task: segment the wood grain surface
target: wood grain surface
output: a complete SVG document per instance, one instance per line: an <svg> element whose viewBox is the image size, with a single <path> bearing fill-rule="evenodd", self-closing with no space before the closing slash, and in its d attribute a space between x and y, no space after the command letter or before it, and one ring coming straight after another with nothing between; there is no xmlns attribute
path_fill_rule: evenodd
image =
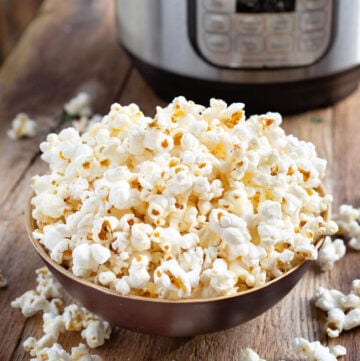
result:
<svg viewBox="0 0 360 361"><path fill-rule="evenodd" d="M39 7L44 0L0 0L0 65L20 38L27 26L35 17Z"/></svg>
<svg viewBox="0 0 360 361"><path fill-rule="evenodd" d="M26 237L24 217L24 206L30 193L30 180L33 175L46 173L48 167L41 161L38 145L48 132L57 130L66 125L61 116L63 102L84 88L92 94L96 111L104 113L114 99L124 104L136 101L146 114L154 115L156 105L165 105L164 101L157 97L130 63L117 44L113 19L113 3L109 1L98 1L78 0L70 6L68 1L53 0L44 2L39 15L31 24L0 70L0 268L8 279L8 287L0 290L0 361L29 360L30 356L23 351L22 342L30 335L38 337L42 334L40 315L25 320L19 310L10 308L10 301L35 286L35 269L42 264ZM331 272L321 273L314 265L291 293L272 309L255 319L232 329L217 333L189 338L171 338L146 335L115 328L109 341L93 352L102 356L105 361L137 361L205 361L210 360L237 361L240 350L245 347L251 347L268 361L295 360L290 344L293 337L303 337L330 345L339 344L346 346L348 354L343 360L355 361L360 360L360 328L345 332L337 339L328 339L323 330L325 315L311 304L310 300L318 286L335 287L345 292L350 290L352 279L359 277L359 253L350 250ZM334 209L344 202L360 207L360 164L359 160L360 144L360 90L330 108L316 110L286 118L283 124L286 131L314 143L320 155L328 160L326 187L334 196ZM35 138L12 141L5 136L12 118L18 111L26 111L38 121L41 131ZM77 333L65 333L59 341L68 349L82 341ZM86 36L91 31L92 36Z"/></svg>

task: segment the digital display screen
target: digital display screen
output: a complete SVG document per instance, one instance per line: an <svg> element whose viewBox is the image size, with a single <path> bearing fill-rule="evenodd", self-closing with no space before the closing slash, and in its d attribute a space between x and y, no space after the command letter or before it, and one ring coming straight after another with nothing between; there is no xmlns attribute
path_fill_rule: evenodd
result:
<svg viewBox="0 0 360 361"><path fill-rule="evenodd" d="M236 13L273 13L290 12L295 10L295 0L236 0Z"/></svg>

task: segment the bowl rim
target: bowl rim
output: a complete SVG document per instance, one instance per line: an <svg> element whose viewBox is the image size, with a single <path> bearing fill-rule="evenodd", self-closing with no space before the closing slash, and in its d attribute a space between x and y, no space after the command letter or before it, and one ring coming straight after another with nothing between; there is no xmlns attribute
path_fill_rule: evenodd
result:
<svg viewBox="0 0 360 361"><path fill-rule="evenodd" d="M109 295L121 298L127 300L152 302L164 304L196 304L214 302L231 299L251 294L271 286L289 276L307 263L311 261L306 259L280 276L273 279L261 285L229 295L201 298L194 298L178 299L174 300L168 299L155 298L133 295L122 295L114 290L92 282L74 275L73 273L54 261L44 247L39 241L34 239L33 234L35 220L33 219L32 214L33 207L31 201L35 194L33 191L28 200L25 210L26 231L31 242L37 252L42 258L59 272L73 281L94 289L108 294ZM316 250L320 248L323 243L326 236L324 235L318 238L314 243ZM329 221L331 217L331 205L330 203L327 209L322 215L326 221ZM325 195L326 193L324 185L321 183L317 189L320 194Z"/></svg>

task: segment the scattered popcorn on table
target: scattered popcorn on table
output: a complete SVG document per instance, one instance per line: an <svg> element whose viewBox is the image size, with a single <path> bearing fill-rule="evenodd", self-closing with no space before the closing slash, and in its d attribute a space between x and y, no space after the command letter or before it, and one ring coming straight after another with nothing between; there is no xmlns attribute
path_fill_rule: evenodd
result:
<svg viewBox="0 0 360 361"><path fill-rule="evenodd" d="M346 355L346 350L344 346L338 345L335 346L330 349L327 347L322 345L319 341L311 342L303 338L294 338L292 342L293 349L296 355L302 357L307 361L337 361L337 358Z"/></svg>
<svg viewBox="0 0 360 361"><path fill-rule="evenodd" d="M260 358L260 356L254 351L249 348L247 348L241 351L239 361L267 361L265 360Z"/></svg>
<svg viewBox="0 0 360 361"><path fill-rule="evenodd" d="M12 122L12 129L8 130L7 134L9 138L14 140L25 137L34 137L36 134L37 125L35 121L30 119L28 115L25 113L18 113Z"/></svg>
<svg viewBox="0 0 360 361"><path fill-rule="evenodd" d="M51 298L61 298L62 296L62 289L59 283L56 281L47 267L41 267L35 271L37 275L36 279L37 283L36 292L42 296L48 299Z"/></svg>
<svg viewBox="0 0 360 361"><path fill-rule="evenodd" d="M80 92L79 94L67 102L64 106L64 110L65 110L67 114L75 116L83 116L87 117L91 115L92 112L90 104L90 98L89 94L84 92Z"/></svg>
<svg viewBox="0 0 360 361"><path fill-rule="evenodd" d="M62 305L61 299L56 298L51 301L49 301L42 295L32 290L26 292L21 296L17 298L10 303L13 308L20 308L22 313L26 317L30 317L34 315L40 311L47 313L58 314L59 309Z"/></svg>
<svg viewBox="0 0 360 361"><path fill-rule="evenodd" d="M40 311L57 315L63 303L61 298L62 296L60 284L56 281L46 267L43 267L36 270L37 278L36 277L37 285L36 290L29 290L22 295L11 302L11 306L15 308L20 308L22 313L26 317L30 317Z"/></svg>
<svg viewBox="0 0 360 361"><path fill-rule="evenodd" d="M43 311L43 329L44 335L39 339L32 337L27 338L23 344L24 349L33 357L31 360L48 361L68 360L73 361L101 361L100 357L96 355L90 355L85 345L81 344L77 347L72 348L71 354L69 354L57 343L60 335L66 331L81 331L81 336L86 342L89 347L95 348L104 344L105 340L110 339L111 329L110 324L81 306L74 304L67 305L62 311L63 301L57 297L61 297L61 288L45 266L36 270L37 278L37 285L36 290L30 290L10 303L13 308L20 308L25 317L30 317L39 311Z"/></svg>
<svg viewBox="0 0 360 361"><path fill-rule="evenodd" d="M328 289L321 287L317 290L313 299L314 305L327 313L327 322L325 328L327 335L333 338L338 337L343 330L349 330L354 328L360 326L360 279L355 279L352 283L352 289L348 296L335 289Z"/></svg>
<svg viewBox="0 0 360 361"><path fill-rule="evenodd" d="M111 329L110 324L106 321L104 321L97 316L91 313L83 307L79 306L75 304L71 304L65 308L62 316L65 329L71 331L81 331L81 335L83 339L85 339L87 343L91 348L95 348L104 344L104 341L110 337Z"/></svg>
<svg viewBox="0 0 360 361"><path fill-rule="evenodd" d="M81 337L86 340L89 347L94 348L98 347L104 344L105 340L110 339L111 328L109 323L101 320L91 315L92 319L87 319L84 323L84 328L81 332Z"/></svg>
<svg viewBox="0 0 360 361"><path fill-rule="evenodd" d="M79 346L71 348L71 355L65 350L63 348L59 343L55 343L50 346L42 348L36 355L34 354L35 357L31 358L30 361L102 361L101 357L97 355L93 355L89 354L88 350L84 344L79 344ZM31 347L30 343L25 347Z"/></svg>
<svg viewBox="0 0 360 361"><path fill-rule="evenodd" d="M6 287L8 283L6 278L1 271L0 269L0 288L4 288Z"/></svg>
<svg viewBox="0 0 360 361"><path fill-rule="evenodd" d="M87 347L83 344L79 344L79 346L71 348L71 360L74 361L102 361L102 359L101 357L97 355L93 355L89 354Z"/></svg>
<svg viewBox="0 0 360 361"><path fill-rule="evenodd" d="M320 189L325 172L326 161L317 157L314 145L285 134L281 127L282 117L276 113L253 116L245 121L244 104L235 103L228 106L223 100L211 99L210 107L206 108L178 96L165 108L157 107L155 117L146 117L135 104L124 106L113 104L109 113L100 122L93 124L82 134L74 128L65 129L58 134L49 134L46 141L41 143L42 159L49 164L51 174L33 177L32 184L35 195L32 200L33 216L37 223L33 236L43 244L52 259L80 277L107 287L123 295L135 295L173 299L223 296L261 285L291 269L305 260L317 258L316 242L320 237L337 232L336 224L323 218L332 200L332 196L322 194ZM73 101L69 112L78 113L81 106L74 105L87 102Z"/></svg>
<svg viewBox="0 0 360 361"><path fill-rule="evenodd" d="M346 247L342 239L335 239L333 242L330 236L326 236L324 242L319 251L317 261L322 271L328 271L332 269L334 265L334 263L344 257L346 253Z"/></svg>
<svg viewBox="0 0 360 361"><path fill-rule="evenodd" d="M340 235L342 235L350 239L349 240L348 245L352 248L356 250L360 250L360 226L359 222L360 214L360 209L355 209L353 206L344 204L340 206L338 214L333 214L333 219L337 224L339 228L338 233Z"/></svg>

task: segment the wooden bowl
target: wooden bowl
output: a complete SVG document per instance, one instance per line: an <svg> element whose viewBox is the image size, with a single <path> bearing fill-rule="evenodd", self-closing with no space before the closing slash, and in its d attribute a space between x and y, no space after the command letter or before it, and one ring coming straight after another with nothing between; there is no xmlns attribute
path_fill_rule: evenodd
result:
<svg viewBox="0 0 360 361"><path fill-rule="evenodd" d="M97 285L77 277L57 263L52 260L42 244L32 236L32 231L36 228L36 224L31 215L32 207L29 201L26 211L26 224L29 237L35 249L55 277L70 295L88 309L113 324L129 330L151 334L178 337L193 336L227 329L244 323L262 314L286 296L302 277L312 261L305 261L279 277L259 287L247 290L231 296L216 297L216 298L174 300L155 299L137 296L123 296L110 289ZM320 238L316 243L316 249L320 248L324 238ZM330 217L330 208L324 216L327 221Z"/></svg>

